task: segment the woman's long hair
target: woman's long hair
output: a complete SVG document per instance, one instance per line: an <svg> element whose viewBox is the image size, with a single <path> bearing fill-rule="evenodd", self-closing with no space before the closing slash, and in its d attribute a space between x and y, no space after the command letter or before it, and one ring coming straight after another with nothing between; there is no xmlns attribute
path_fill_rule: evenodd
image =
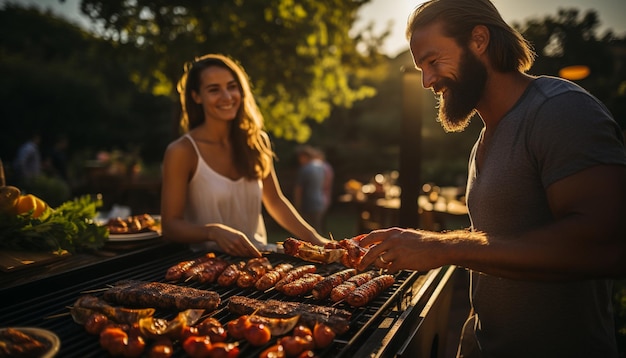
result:
<svg viewBox="0 0 626 358"><path fill-rule="evenodd" d="M181 130L185 133L203 124L205 120L204 111L201 104L197 104L193 99L192 92L200 93L201 73L206 69L213 66L221 67L230 71L238 85L241 95L241 104L236 116L231 125L230 138L232 143L235 165L239 172L245 177L251 179L258 179L263 178L269 174L274 155L269 138L263 130L263 117L253 96L248 76L242 67L233 60L226 56L217 54L207 54L185 65L185 71L177 86L180 97L182 112L180 123Z"/></svg>
<svg viewBox="0 0 626 358"><path fill-rule="evenodd" d="M464 47L468 44L474 27L478 25L485 25L490 30L490 40L488 52L492 64L496 70L503 72L519 71L523 72L528 71L534 62L535 54L530 44L521 34L506 23L490 0L432 0L422 4L415 9L409 17L406 33L407 38L410 38L416 29L430 24L436 21L443 21L445 34L455 39L459 45Z"/></svg>

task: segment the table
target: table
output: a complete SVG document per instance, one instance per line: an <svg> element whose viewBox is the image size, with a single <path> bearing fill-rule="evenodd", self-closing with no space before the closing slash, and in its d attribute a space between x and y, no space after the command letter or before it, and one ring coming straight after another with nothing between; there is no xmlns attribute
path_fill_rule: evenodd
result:
<svg viewBox="0 0 626 358"><path fill-rule="evenodd" d="M465 228L469 226L469 219L466 205L460 201L452 199L452 200L441 199L435 203L431 203L425 195L419 195L418 200L419 228L427 230L439 231ZM382 198L367 199L361 200L357 200L351 201L356 205L356 209L358 217L358 228L359 232L367 232L382 228L398 226L398 214L401 203L400 198Z"/></svg>

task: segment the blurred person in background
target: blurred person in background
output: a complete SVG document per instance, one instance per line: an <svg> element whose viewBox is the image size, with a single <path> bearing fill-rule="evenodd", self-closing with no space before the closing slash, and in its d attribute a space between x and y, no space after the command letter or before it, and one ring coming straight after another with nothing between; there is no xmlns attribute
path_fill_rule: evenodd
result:
<svg viewBox="0 0 626 358"><path fill-rule="evenodd" d="M303 219L282 193L273 165L274 154L269 137L263 130L263 119L252 94L247 74L235 61L223 55L211 54L198 58L187 66L178 86L182 108L181 126L185 134L168 145L164 155L161 212L164 239L190 244L194 250L215 249L234 256L259 257L267 242L267 235L261 209L263 205L274 220L298 239L321 245L328 241Z"/></svg>
<svg viewBox="0 0 626 358"><path fill-rule="evenodd" d="M47 159L49 169L52 175L57 177L61 179L67 183L69 183L67 150L69 143L67 136L63 135L56 136L56 138L50 150L49 155Z"/></svg>
<svg viewBox="0 0 626 358"><path fill-rule="evenodd" d="M326 159L326 154L321 150L317 150L318 158L322 161L325 171L323 190L325 201L325 205L324 212L322 218L322 231L327 232L327 225L326 220L328 212L333 202L333 196L334 174L334 170L332 166Z"/></svg>
<svg viewBox="0 0 626 358"><path fill-rule="evenodd" d="M319 151L308 145L304 145L297 148L297 155L299 167L294 188L294 204L297 210L302 214L303 218L315 228L318 232L323 230L322 225L324 215L328 207L328 199L325 192L326 178L326 167L320 157Z"/></svg>
<svg viewBox="0 0 626 358"><path fill-rule="evenodd" d="M626 157L622 131L603 104L578 85L559 78L526 74L534 60L534 53L527 41L503 20L495 6L488 0L432 0L420 5L409 17L407 33L415 66L422 71L422 85L439 96L439 120L446 131L462 131L476 113L485 125L470 154L466 199L471 221L471 230L443 232L398 228L376 230L363 238L360 245L371 248L361 263L361 270L372 264L393 272L403 269L425 271L446 265L456 265L470 270L470 316L463 328L458 357L618 357L612 303L612 278L626 276Z"/></svg>
<svg viewBox="0 0 626 358"><path fill-rule="evenodd" d="M39 132L35 132L30 134L29 138L22 144L18 150L13 164L16 182L20 186L27 185L28 183L42 174L42 163L40 150L41 136Z"/></svg>

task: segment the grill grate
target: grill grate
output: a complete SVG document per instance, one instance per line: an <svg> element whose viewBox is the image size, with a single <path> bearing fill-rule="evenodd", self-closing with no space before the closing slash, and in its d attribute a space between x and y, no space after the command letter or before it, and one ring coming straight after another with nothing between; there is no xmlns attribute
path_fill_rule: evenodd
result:
<svg viewBox="0 0 626 358"><path fill-rule="evenodd" d="M121 268L113 272L103 272L96 266L89 280L77 282L67 282L49 290L50 294L31 298L9 306L0 306L0 326L34 326L54 331L61 339L61 348L58 357L108 357L107 353L99 346L98 338L89 334L68 315L68 309L83 292L105 288L119 280L128 279L165 282L164 277L167 268L179 262L199 257L202 253L195 253L186 250L172 252L136 266ZM385 291L365 307L355 308L343 303L335 304L335 307L351 311L350 329L345 333L336 337L335 341L329 348L315 351L321 357L350 356L350 351L367 341L368 336L375 330L389 312L396 306L400 306L405 295L419 274L414 272L402 271L395 275L396 281L393 287ZM219 293L222 302L216 311L210 314L223 324L237 317L227 309L227 300L235 294L264 300L271 299L286 301L294 301L319 305L332 305L330 300L317 301L311 297L290 297L274 290L264 292L236 287L221 287L216 284L201 284L197 282L180 282L176 284L202 289L213 290ZM275 343L275 338L264 347L254 347L244 342L240 344L241 357L258 357L261 352L270 345ZM284 262L298 266L305 263L290 256L279 254L270 254L266 256L274 266ZM331 265L317 265L318 272L324 276L345 268L337 264ZM175 345L175 357L186 356L180 345ZM238 261L228 255L218 255L230 262ZM175 314L157 312L164 317Z"/></svg>

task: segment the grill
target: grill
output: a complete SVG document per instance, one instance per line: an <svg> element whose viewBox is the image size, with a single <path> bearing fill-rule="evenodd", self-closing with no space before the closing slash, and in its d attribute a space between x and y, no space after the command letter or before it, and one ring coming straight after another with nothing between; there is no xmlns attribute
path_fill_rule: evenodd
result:
<svg viewBox="0 0 626 358"><path fill-rule="evenodd" d="M89 334L68 315L63 315L79 296L89 291L105 288L119 280L128 279L165 282L164 277L167 268L179 262L196 258L203 254L176 247L167 246L157 251L145 251L140 256L133 256L98 264L72 272L40 280L18 287L8 288L0 291L5 303L0 309L0 326L33 326L47 329L56 333L61 339L60 357L107 357L108 353L99 346L98 337ZM430 346L440 341L438 332L420 332L420 327L425 325L427 312L432 310L434 299L440 296L445 297L441 291L450 275L451 269L444 268L426 273L403 271L395 274L395 284L364 307L355 308L341 302L333 307L351 311L350 329L345 333L337 336L333 344L325 349L315 351L319 357L388 356L417 356L411 350L418 337L433 336L426 345ZM259 299L276 299L284 301L294 301L319 305L332 305L331 301L313 299L310 295L305 297L290 297L274 290L263 292L253 289L243 289L235 286L221 287L216 284L201 284L190 281L176 284L219 292L222 302L216 311L210 314L223 324L237 317L228 310L227 305L229 297L239 295ZM240 341L240 357L258 357L261 352L277 340L273 339L264 347L255 347ZM298 266L306 263L300 260L286 255L273 253L266 256L274 266L284 262ZM345 268L337 264L327 265L317 265L318 272L324 276ZM174 357L182 357L186 355L180 346L176 344ZM232 263L239 259L224 255L217 255ZM174 313L156 312L162 317L173 317ZM447 310L436 321L447 320Z"/></svg>

